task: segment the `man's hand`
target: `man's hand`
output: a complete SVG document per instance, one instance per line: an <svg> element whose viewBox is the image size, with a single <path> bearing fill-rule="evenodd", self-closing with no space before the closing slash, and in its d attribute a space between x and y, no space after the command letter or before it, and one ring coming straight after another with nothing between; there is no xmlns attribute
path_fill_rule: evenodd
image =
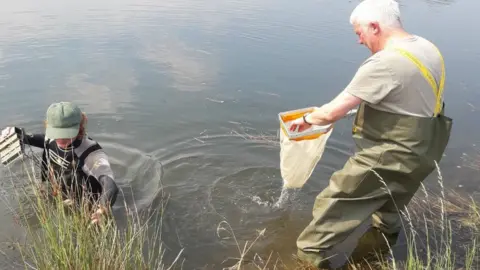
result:
<svg viewBox="0 0 480 270"><path fill-rule="evenodd" d="M15 133L15 128L13 127L8 127L4 129L1 132L0 137L0 141L3 140L12 134Z"/></svg>
<svg viewBox="0 0 480 270"><path fill-rule="evenodd" d="M301 117L297 119L293 121L292 120L292 124L290 128L290 131L296 131L298 127L298 132L302 132L302 131L306 130L311 127L311 124L305 122L303 118L304 117Z"/></svg>
<svg viewBox="0 0 480 270"><path fill-rule="evenodd" d="M98 207L96 211L91 215L91 224L99 224L106 213L106 210L102 207Z"/></svg>
<svg viewBox="0 0 480 270"><path fill-rule="evenodd" d="M66 206L71 206L75 203L70 199L67 199L63 201L63 204Z"/></svg>

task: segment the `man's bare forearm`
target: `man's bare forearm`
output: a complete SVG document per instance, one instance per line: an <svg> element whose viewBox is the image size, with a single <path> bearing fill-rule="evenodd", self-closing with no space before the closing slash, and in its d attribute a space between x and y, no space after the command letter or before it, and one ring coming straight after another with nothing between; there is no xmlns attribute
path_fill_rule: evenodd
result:
<svg viewBox="0 0 480 270"><path fill-rule="evenodd" d="M342 118L351 110L360 104L362 101L361 99L352 95L345 91L343 91L334 99L330 102L320 107L315 109L313 112L306 116L306 119L308 123L316 125L327 125L336 121Z"/></svg>

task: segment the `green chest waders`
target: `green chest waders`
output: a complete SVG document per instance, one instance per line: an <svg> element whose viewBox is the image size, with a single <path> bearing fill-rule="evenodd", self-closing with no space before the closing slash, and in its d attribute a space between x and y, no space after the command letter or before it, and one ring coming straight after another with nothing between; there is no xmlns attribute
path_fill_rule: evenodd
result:
<svg viewBox="0 0 480 270"><path fill-rule="evenodd" d="M343 168L332 175L329 184L316 198L312 211L313 219L299 236L297 240L298 254L300 259L305 260L317 266L321 266L320 261L325 259L324 252L343 241L361 224L372 216L373 226L388 234L394 234L399 232L401 228L399 212L407 205L419 187L421 183L436 167L435 162L439 163L449 140L452 126L452 119L444 115L443 104L440 100L444 82L444 67L440 87L433 88L438 100L434 116L430 117L419 117L403 115L377 110L365 103L361 103L354 122L352 133L356 148L355 154L349 158ZM417 59L407 52L400 50L404 54L422 70L422 74L429 73Z"/></svg>

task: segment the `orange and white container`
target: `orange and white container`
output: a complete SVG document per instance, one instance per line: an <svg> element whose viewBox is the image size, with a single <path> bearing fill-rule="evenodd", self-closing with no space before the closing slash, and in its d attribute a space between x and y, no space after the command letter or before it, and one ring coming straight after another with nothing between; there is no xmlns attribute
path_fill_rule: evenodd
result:
<svg viewBox="0 0 480 270"><path fill-rule="evenodd" d="M332 128L332 124L321 126L313 125L308 129L301 132L295 131L290 131L291 122L299 118L303 117L304 114L313 112L315 108L311 107L305 108L278 113L281 131L287 136L289 140L299 141L316 139L325 134Z"/></svg>

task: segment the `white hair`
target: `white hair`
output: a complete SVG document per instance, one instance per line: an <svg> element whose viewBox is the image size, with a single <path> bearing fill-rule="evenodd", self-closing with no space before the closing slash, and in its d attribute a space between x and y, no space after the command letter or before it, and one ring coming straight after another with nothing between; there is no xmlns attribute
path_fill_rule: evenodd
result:
<svg viewBox="0 0 480 270"><path fill-rule="evenodd" d="M350 24L358 24L364 26L368 25L369 23L376 22L382 26L388 28L398 28L402 27L400 16L400 11L398 2L394 0L363 0L352 12L350 18Z"/></svg>

